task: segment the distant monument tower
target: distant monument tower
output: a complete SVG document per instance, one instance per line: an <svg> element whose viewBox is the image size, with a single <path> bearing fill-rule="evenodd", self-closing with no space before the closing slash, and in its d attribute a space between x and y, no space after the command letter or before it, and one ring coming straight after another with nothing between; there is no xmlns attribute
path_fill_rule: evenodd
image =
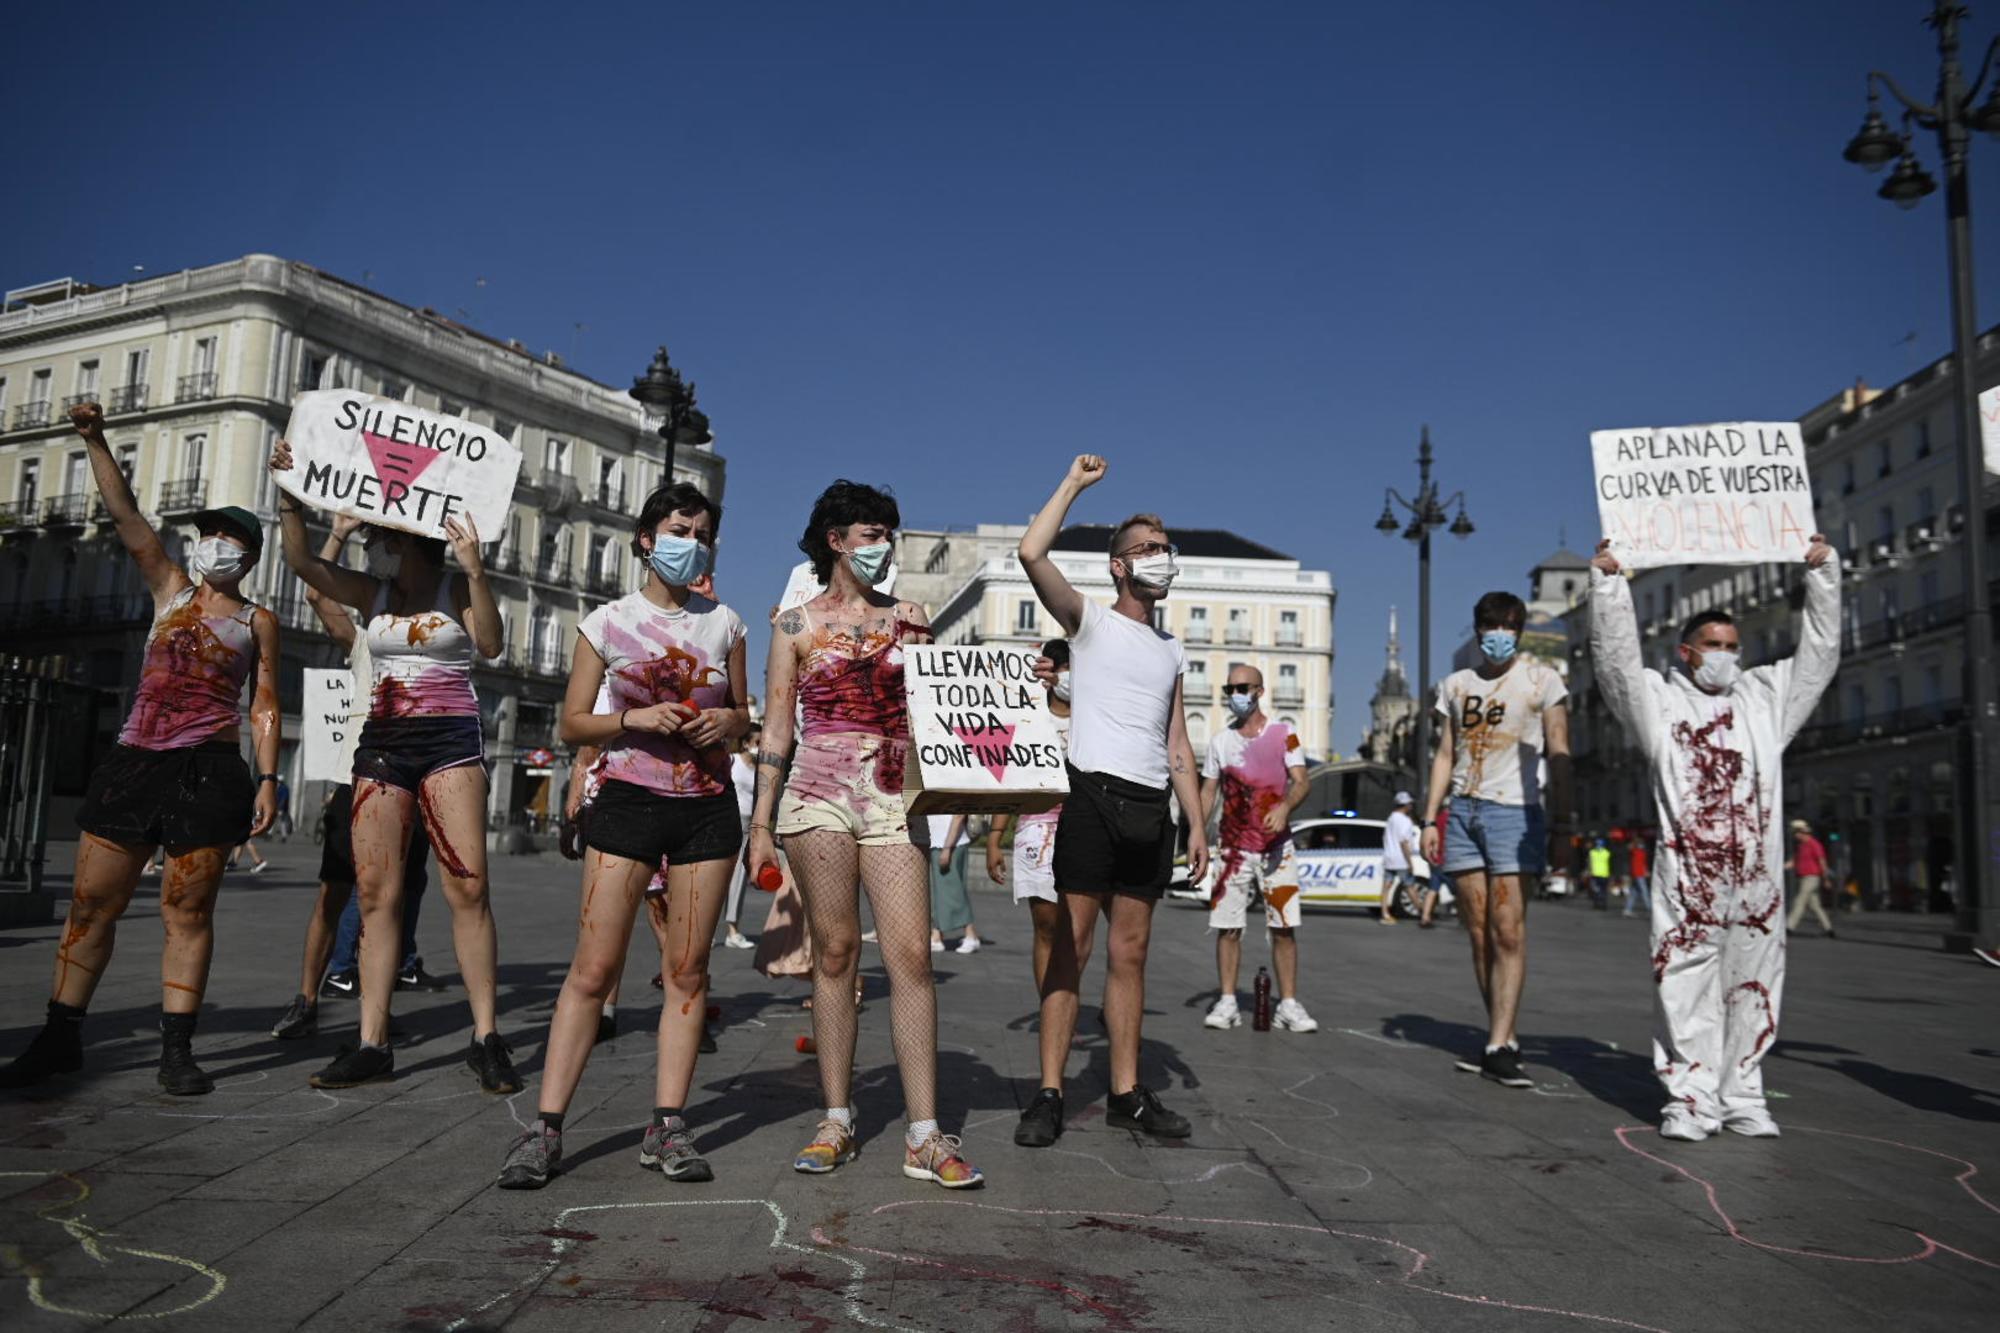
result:
<svg viewBox="0 0 2000 1333"><path fill-rule="evenodd" d="M1370 703L1371 728L1363 742L1364 753L1376 762L1404 768L1410 767L1414 738L1414 725L1418 703L1415 699L1401 658L1397 610L1393 605L1390 609L1385 667Z"/></svg>

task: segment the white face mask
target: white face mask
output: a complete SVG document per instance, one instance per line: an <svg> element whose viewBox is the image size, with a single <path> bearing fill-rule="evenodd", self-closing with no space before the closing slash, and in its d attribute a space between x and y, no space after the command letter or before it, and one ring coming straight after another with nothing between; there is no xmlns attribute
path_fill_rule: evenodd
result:
<svg viewBox="0 0 2000 1333"><path fill-rule="evenodd" d="M1071 673L1068 669L1057 672L1052 689L1053 696L1056 700L1068 703L1071 698Z"/></svg>
<svg viewBox="0 0 2000 1333"><path fill-rule="evenodd" d="M1128 562L1128 570L1133 581L1156 592L1165 593L1177 577L1179 571L1173 555L1169 553L1160 553Z"/></svg>
<svg viewBox="0 0 2000 1333"><path fill-rule="evenodd" d="M190 571L197 580L205 582L231 581L241 576L249 562L249 555L246 549L236 542L217 534L199 539L190 560Z"/></svg>
<svg viewBox="0 0 2000 1333"><path fill-rule="evenodd" d="M1701 663L1693 670L1692 675L1696 683L1706 689L1718 693L1727 692L1736 682L1740 674L1740 653L1714 650L1703 653Z"/></svg>
<svg viewBox="0 0 2000 1333"><path fill-rule="evenodd" d="M367 545L364 549L365 570L372 577L386 581L394 579L400 571L401 553L390 549L386 543L378 541Z"/></svg>

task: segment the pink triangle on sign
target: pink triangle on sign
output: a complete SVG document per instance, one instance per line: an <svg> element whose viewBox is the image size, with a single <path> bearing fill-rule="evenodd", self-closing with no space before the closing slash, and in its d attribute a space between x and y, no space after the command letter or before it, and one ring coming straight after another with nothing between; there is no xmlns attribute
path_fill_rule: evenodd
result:
<svg viewBox="0 0 2000 1333"><path fill-rule="evenodd" d="M984 727L954 727L954 734L964 743L973 747L983 766L992 774L996 781L1004 781L1004 774L1008 766L1004 751L1011 743L1016 730L1016 725L1008 725L997 730ZM997 762L986 756L997 750L1000 756Z"/></svg>
<svg viewBox="0 0 2000 1333"><path fill-rule="evenodd" d="M363 431L362 435L372 457L377 475L386 491L391 482L402 483L407 489L440 455L436 450Z"/></svg>

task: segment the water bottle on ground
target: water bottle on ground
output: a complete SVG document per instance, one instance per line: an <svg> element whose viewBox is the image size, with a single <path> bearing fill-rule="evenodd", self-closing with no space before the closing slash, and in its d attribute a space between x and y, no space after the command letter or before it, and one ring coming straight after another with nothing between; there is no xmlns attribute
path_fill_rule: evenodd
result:
<svg viewBox="0 0 2000 1333"><path fill-rule="evenodd" d="M1267 968L1259 967L1254 984L1253 1031L1269 1031L1272 1025L1273 1007L1271 979Z"/></svg>

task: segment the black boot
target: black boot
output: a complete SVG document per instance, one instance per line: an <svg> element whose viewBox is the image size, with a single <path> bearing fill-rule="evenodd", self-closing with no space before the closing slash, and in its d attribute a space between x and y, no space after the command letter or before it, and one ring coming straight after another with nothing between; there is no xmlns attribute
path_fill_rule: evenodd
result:
<svg viewBox="0 0 2000 1333"><path fill-rule="evenodd" d="M17 1058L0 1070L0 1088L21 1088L39 1084L55 1074L77 1072L83 1064L80 1030L83 1010L51 1000L48 1004L48 1016L44 1027Z"/></svg>
<svg viewBox="0 0 2000 1333"><path fill-rule="evenodd" d="M203 1095L213 1091L213 1081L196 1063L191 1050L191 1043L196 1015L163 1012L161 1017L162 1049L157 1081L168 1093L178 1096Z"/></svg>

